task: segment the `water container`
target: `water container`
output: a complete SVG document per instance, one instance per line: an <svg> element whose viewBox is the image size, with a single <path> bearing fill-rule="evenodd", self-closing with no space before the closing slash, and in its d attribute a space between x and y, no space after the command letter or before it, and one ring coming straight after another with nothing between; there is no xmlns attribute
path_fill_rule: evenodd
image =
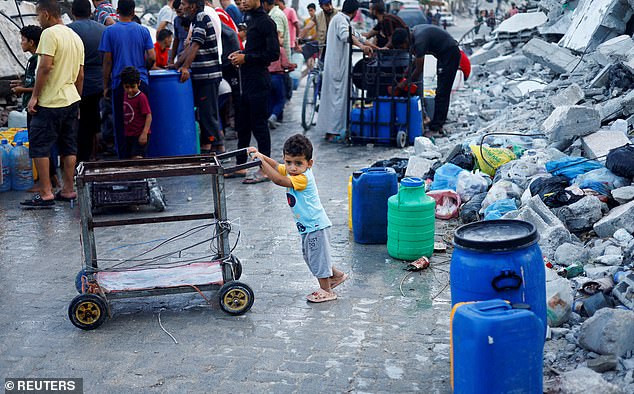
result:
<svg viewBox="0 0 634 394"><path fill-rule="evenodd" d="M389 255L395 258L405 260L414 260L424 256L428 257L432 255L434 248L435 222L435 200L425 194L424 180L418 178L404 178L401 182L400 188L397 195L390 197L388 204L388 237L387 248Z"/></svg>
<svg viewBox="0 0 634 394"><path fill-rule="evenodd" d="M5 192L11 190L11 176L10 153L12 147L5 138L0 143L0 157L2 172L2 182L0 185L0 192Z"/></svg>
<svg viewBox="0 0 634 394"><path fill-rule="evenodd" d="M149 157L192 155L196 153L197 143L192 82L188 80L184 83L180 83L180 73L173 70L151 70L149 74L149 93L148 97L152 113L151 134L147 152Z"/></svg>
<svg viewBox="0 0 634 394"><path fill-rule="evenodd" d="M419 96L409 97L410 106L409 104L409 116L408 118L407 98L402 98L396 105L396 122L404 125L405 123L409 122L407 130L402 126L399 128L407 132L408 138L408 144L413 145L416 137L422 136L422 104Z"/></svg>
<svg viewBox="0 0 634 394"><path fill-rule="evenodd" d="M349 178L348 185L348 223L349 229L351 232L353 228L352 221L352 181L353 177L352 174Z"/></svg>
<svg viewBox="0 0 634 394"><path fill-rule="evenodd" d="M33 184L33 179L32 162L30 157L28 148L21 143L23 142L17 142L15 147L10 151L11 178L11 182L13 190L24 191L28 190Z"/></svg>
<svg viewBox="0 0 634 394"><path fill-rule="evenodd" d="M545 271L542 253L537 243L539 236L533 224L518 220L491 220L491 221L471 223L458 228L454 235L454 250L451 261L450 274L452 305L462 302L488 300L498 298L515 303L524 303L530 305L531 310L542 320L544 331L546 327L546 298Z"/></svg>
<svg viewBox="0 0 634 394"><path fill-rule="evenodd" d="M26 110L22 111L12 111L9 113L8 120L8 127L11 128L26 128L27 126L27 114Z"/></svg>
<svg viewBox="0 0 634 394"><path fill-rule="evenodd" d="M377 114L377 120L376 131L378 139L376 143L387 145L391 144L391 139L394 137L398 127L396 123L396 112L394 108L398 105L398 103L404 99L396 97L392 98L388 97L379 97L375 102Z"/></svg>
<svg viewBox="0 0 634 394"><path fill-rule="evenodd" d="M398 189L398 180L396 172L391 168L376 167L374 168L367 168L353 172L352 189L352 216L354 239L356 242L366 244L377 244L386 243L387 239L387 202L389 197L397 193Z"/></svg>
<svg viewBox="0 0 634 394"><path fill-rule="evenodd" d="M514 393L541 394L543 387L543 351L545 332L541 321L532 311L525 309L517 309L500 299L472 303L461 303L454 306L451 315L451 379L454 393L467 394Z"/></svg>
<svg viewBox="0 0 634 394"><path fill-rule="evenodd" d="M351 137L355 139L357 138L361 141L375 142L377 142L369 138L375 137L374 122L374 109L372 108L352 108L350 116L350 129ZM361 126L361 118L363 115L363 126Z"/></svg>

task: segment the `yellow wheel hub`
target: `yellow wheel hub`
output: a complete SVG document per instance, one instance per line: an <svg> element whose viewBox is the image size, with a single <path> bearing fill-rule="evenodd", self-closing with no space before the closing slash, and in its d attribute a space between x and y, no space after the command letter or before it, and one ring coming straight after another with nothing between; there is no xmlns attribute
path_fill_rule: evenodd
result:
<svg viewBox="0 0 634 394"><path fill-rule="evenodd" d="M95 303L91 301L86 301L79 304L75 312L75 316L80 323L87 325L93 324L100 318L101 312L99 306Z"/></svg>
<svg viewBox="0 0 634 394"><path fill-rule="evenodd" d="M228 291L223 298L224 303L229 310L235 311L239 311L246 307L249 301L249 296L247 292L242 289L233 289Z"/></svg>

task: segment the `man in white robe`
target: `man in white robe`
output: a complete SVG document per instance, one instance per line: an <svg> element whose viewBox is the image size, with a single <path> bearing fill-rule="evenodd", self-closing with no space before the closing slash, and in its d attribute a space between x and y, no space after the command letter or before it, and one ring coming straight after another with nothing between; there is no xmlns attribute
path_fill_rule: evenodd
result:
<svg viewBox="0 0 634 394"><path fill-rule="evenodd" d="M350 66L349 61L350 47L349 40L352 39L352 43L369 55L372 51L371 47L362 44L350 25L350 20L356 14L359 7L357 0L345 0L342 10L333 17L329 25L327 35L327 42L322 81L320 102L316 130L324 134L328 140L338 140L345 137L347 115L347 106L346 102L348 95Z"/></svg>

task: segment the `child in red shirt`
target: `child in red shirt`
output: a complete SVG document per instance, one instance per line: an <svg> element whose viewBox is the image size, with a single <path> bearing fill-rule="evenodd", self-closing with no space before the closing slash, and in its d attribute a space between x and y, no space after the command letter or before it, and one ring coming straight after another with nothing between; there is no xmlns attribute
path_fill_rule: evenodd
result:
<svg viewBox="0 0 634 394"><path fill-rule="evenodd" d="M144 93L139 90L140 80L140 73L135 67L126 67L121 73L121 79L124 90L123 110L124 120L124 150L126 158L143 158L145 155L150 133L151 133L150 127L152 120L151 111L148 100Z"/></svg>
<svg viewBox="0 0 634 394"><path fill-rule="evenodd" d="M173 33L167 29L163 29L158 33L156 42L154 45L156 56L156 60L155 64L154 69L167 68L168 66L169 50L171 49L173 40Z"/></svg>

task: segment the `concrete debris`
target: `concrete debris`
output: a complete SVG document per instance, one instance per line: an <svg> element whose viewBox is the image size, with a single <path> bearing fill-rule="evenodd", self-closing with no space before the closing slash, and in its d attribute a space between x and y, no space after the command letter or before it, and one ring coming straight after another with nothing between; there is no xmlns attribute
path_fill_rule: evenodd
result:
<svg viewBox="0 0 634 394"><path fill-rule="evenodd" d="M418 156L410 156L405 174L406 177L417 177L422 178L432 167L435 161Z"/></svg>
<svg viewBox="0 0 634 394"><path fill-rule="evenodd" d="M611 191L611 194L614 200L621 204L625 204L633 200L634 200L634 186L627 186L618 188Z"/></svg>
<svg viewBox="0 0 634 394"><path fill-rule="evenodd" d="M629 138L621 131L607 130L601 130L582 138L582 145L584 153L584 156L590 159L596 159L604 163L606 162L606 157L610 150L616 148L629 144L630 142Z"/></svg>
<svg viewBox="0 0 634 394"><path fill-rule="evenodd" d="M611 237L618 229L623 228L630 233L634 233L634 200L626 204L621 205L611 210L609 214L594 224L593 228L599 237L606 238Z"/></svg>
<svg viewBox="0 0 634 394"><path fill-rule="evenodd" d="M428 138L424 137L416 137L414 147L415 155L419 157L432 160L441 158L442 154L439 150L437 146Z"/></svg>
<svg viewBox="0 0 634 394"><path fill-rule="evenodd" d="M600 44L607 40L625 33L626 25L633 13L632 8L632 4L627 1L617 0L586 0L580 2L573 15L572 24L560 42L562 46L581 53L593 50Z"/></svg>
<svg viewBox="0 0 634 394"><path fill-rule="evenodd" d="M570 243L564 243L557 248L554 255L554 262L559 265L565 266L569 266L575 264L584 264L588 262L589 258L589 252L581 245Z"/></svg>
<svg viewBox="0 0 634 394"><path fill-rule="evenodd" d="M568 49L560 47L555 44L549 43L537 38L532 38L522 49L523 53L525 56L538 63L549 68L554 72L560 74L569 73L579 67L582 62L581 58L574 55Z"/></svg>
<svg viewBox="0 0 634 394"><path fill-rule="evenodd" d="M634 306L634 273L630 273L617 284L613 290L613 295L627 307L633 310Z"/></svg>
<svg viewBox="0 0 634 394"><path fill-rule="evenodd" d="M621 117L629 116L634 114L634 89L628 93L626 95L614 98L597 105L597 108L600 114L600 118L601 122L612 120Z"/></svg>
<svg viewBox="0 0 634 394"><path fill-rule="evenodd" d="M571 232L579 232L591 229L593 225L603 217L603 213L608 211L607 205L599 200L599 198L594 196L587 196L572 204L563 207L559 210L557 215L559 218Z"/></svg>
<svg viewBox="0 0 634 394"><path fill-rule="evenodd" d="M24 74L25 68L29 55L22 51L20 44L21 40L19 19L13 20L16 24L12 23L10 19L2 17L0 20L0 30L3 34L3 41L0 41L0 59L4 59L0 63L0 78L12 77ZM22 1L20 5L20 12L24 15L30 15L22 17L25 25L38 24L34 16L36 13L35 3L26 2ZM10 16L18 15L17 2L9 1L0 2L0 13Z"/></svg>
<svg viewBox="0 0 634 394"><path fill-rule="evenodd" d="M557 107L543 123L543 129L548 136L550 142L555 143L561 148L569 146L572 140L577 137L582 137L598 130L601 126L601 121L599 111L590 107L574 105L576 106L567 106Z"/></svg>
<svg viewBox="0 0 634 394"><path fill-rule="evenodd" d="M549 98L550 103L555 107L568 106L576 105L585 98L585 94L581 87L578 84L574 83L568 87L554 95Z"/></svg>
<svg viewBox="0 0 634 394"><path fill-rule="evenodd" d="M606 41L599 45L593 55L593 59L603 66L624 61L627 61L634 51L634 41L629 35L622 35Z"/></svg>
<svg viewBox="0 0 634 394"><path fill-rule="evenodd" d="M614 355L603 355L596 358L587 361L587 367L593 370L593 371L601 373L616 369L618 362L618 357Z"/></svg>
<svg viewBox="0 0 634 394"><path fill-rule="evenodd" d="M542 12L537 12L535 13L519 13L503 21L495 31L499 33L517 33L523 30L529 30L534 29L544 24L547 20L547 16Z"/></svg>
<svg viewBox="0 0 634 394"><path fill-rule="evenodd" d="M565 394L584 394L591 393L614 394L622 394L625 392L618 386L608 382L598 373L586 367L581 367L574 370L563 373L559 379L558 392Z"/></svg>
<svg viewBox="0 0 634 394"><path fill-rule="evenodd" d="M599 310L591 317L582 324L579 333L579 344L586 349L590 350L599 354L612 354L620 357L630 351L634 351L634 311L618 309L603 308Z"/></svg>
<svg viewBox="0 0 634 394"><path fill-rule="evenodd" d="M608 65L604 66L592 80L588 85L590 89L597 88L604 88L608 84L610 73L614 66L612 63ZM603 89L601 90L603 93Z"/></svg>
<svg viewBox="0 0 634 394"><path fill-rule="evenodd" d="M633 236L626 230L622 228L618 230L613 234L613 237L620 246L625 247L633 240L634 240L634 236Z"/></svg>

